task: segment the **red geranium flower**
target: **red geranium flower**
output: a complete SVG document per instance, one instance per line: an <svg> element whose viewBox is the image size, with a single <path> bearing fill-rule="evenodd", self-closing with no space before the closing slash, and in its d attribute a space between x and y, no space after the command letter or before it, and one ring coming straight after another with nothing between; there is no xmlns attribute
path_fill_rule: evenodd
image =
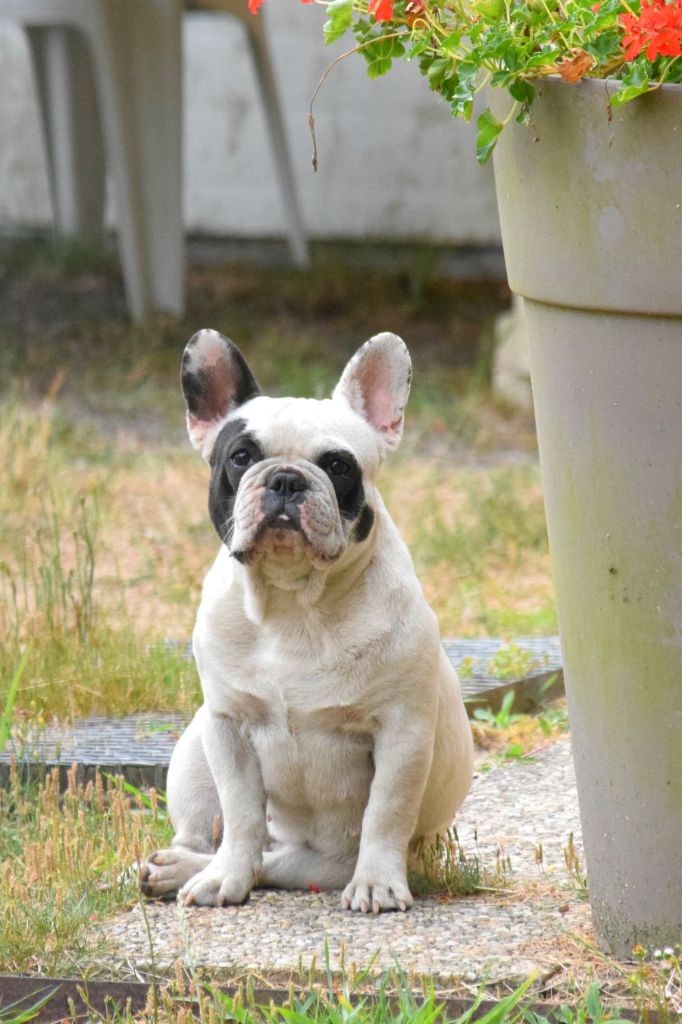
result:
<svg viewBox="0 0 682 1024"><path fill-rule="evenodd" d="M622 42L627 60L632 60L644 50L648 60L653 60L658 56L676 57L682 55L682 0L643 0L640 16L629 13L621 15L619 19L621 26L625 31Z"/></svg>
<svg viewBox="0 0 682 1024"><path fill-rule="evenodd" d="M369 10L374 16L377 22L390 21L393 17L393 0L370 0L369 6Z"/></svg>

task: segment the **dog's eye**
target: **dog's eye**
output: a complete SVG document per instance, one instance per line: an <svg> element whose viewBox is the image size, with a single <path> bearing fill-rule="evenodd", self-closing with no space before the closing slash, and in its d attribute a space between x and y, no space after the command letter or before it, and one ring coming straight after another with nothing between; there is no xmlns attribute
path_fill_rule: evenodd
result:
<svg viewBox="0 0 682 1024"><path fill-rule="evenodd" d="M350 472L351 468L350 464L342 458L335 458L328 464L327 471L330 476L345 476Z"/></svg>
<svg viewBox="0 0 682 1024"><path fill-rule="evenodd" d="M238 468L246 468L251 462L251 456L247 449L239 449L230 454L230 461Z"/></svg>

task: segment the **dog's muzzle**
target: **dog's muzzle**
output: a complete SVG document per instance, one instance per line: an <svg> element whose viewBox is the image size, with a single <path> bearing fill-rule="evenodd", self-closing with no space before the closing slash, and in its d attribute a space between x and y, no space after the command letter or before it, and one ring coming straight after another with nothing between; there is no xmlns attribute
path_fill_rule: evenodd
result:
<svg viewBox="0 0 682 1024"><path fill-rule="evenodd" d="M260 556L298 554L314 564L325 565L341 556L347 542L333 489L325 473L313 464L302 466L278 463L267 465L261 464L245 475L239 488L234 513L235 528L233 538L232 554L241 562L251 562Z"/></svg>

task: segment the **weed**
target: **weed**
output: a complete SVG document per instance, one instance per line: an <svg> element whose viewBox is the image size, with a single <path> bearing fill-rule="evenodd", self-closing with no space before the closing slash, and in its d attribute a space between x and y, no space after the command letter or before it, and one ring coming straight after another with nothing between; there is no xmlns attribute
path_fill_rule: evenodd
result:
<svg viewBox="0 0 682 1024"><path fill-rule="evenodd" d="M481 722L483 722L496 729L507 729L514 723L522 720L524 716L520 714L512 714L511 710L515 699L515 693L511 689L503 698L500 709L496 713L489 707L477 707L473 713L475 719Z"/></svg>
<svg viewBox="0 0 682 1024"><path fill-rule="evenodd" d="M484 866L478 848L475 854L466 853L460 841L457 831L454 826L430 842L420 841L411 854L410 885L414 892L422 895L439 894L454 897L468 896L485 891L498 890L506 886L511 869L511 863L498 854L494 867Z"/></svg>
<svg viewBox="0 0 682 1024"><path fill-rule="evenodd" d="M505 763L530 764L535 763L535 759L529 755L521 743L513 743L503 749L500 753L495 755L497 759Z"/></svg>
<svg viewBox="0 0 682 1024"><path fill-rule="evenodd" d="M583 899L587 899L589 895L588 882L587 876L583 869L575 843L572 831L569 835L566 847L564 849L564 860L577 895Z"/></svg>
<svg viewBox="0 0 682 1024"><path fill-rule="evenodd" d="M26 667L29 652L28 647L23 653L18 666L11 679L5 702L5 706L0 719L0 755L4 750L11 733L13 717L14 706L20 682Z"/></svg>
<svg viewBox="0 0 682 1024"><path fill-rule="evenodd" d="M674 946L648 951L641 946L636 946L633 952L637 963L636 970L629 975L628 980L633 996L643 1018L646 1022L649 1016L649 1009L653 1007L662 1020L679 1020L682 1015L682 946L678 944Z"/></svg>
<svg viewBox="0 0 682 1024"><path fill-rule="evenodd" d="M551 736L557 733L567 732L569 725L568 713L564 703L556 703L543 709L537 717L538 724L545 736Z"/></svg>
<svg viewBox="0 0 682 1024"><path fill-rule="evenodd" d="M529 649L521 647L518 643L511 643L499 649L488 663L488 672L495 678L506 680L521 679L529 676L536 672L542 663Z"/></svg>
<svg viewBox="0 0 682 1024"><path fill-rule="evenodd" d="M468 656L461 661L457 669L458 675L461 680L473 678L476 672L476 660L472 657Z"/></svg>
<svg viewBox="0 0 682 1024"><path fill-rule="evenodd" d="M549 567L540 482L536 465L501 465L482 470L458 467L429 460L402 457L388 464L382 471L381 484L386 503L407 540L428 599L440 619L443 632L455 635L497 635L501 633L535 633L557 629L551 591L547 587Z"/></svg>

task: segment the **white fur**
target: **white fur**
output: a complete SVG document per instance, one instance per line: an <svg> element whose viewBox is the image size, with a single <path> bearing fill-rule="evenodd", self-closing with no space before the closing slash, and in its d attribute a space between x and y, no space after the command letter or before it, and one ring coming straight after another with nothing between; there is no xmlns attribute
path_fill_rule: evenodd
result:
<svg viewBox="0 0 682 1024"><path fill-rule="evenodd" d="M468 791L472 774L472 740L457 677L441 648L436 619L425 601L409 555L372 482L384 454L398 443L408 379L401 340L379 336L386 372L375 361L370 378L389 390L368 404L380 417L389 410L387 423L367 422L365 391L360 406L347 397L362 374L362 349L348 367L331 401L254 398L236 411L273 460L305 468L322 450L351 449L362 468L366 500L375 512L375 525L364 542L356 543L346 525L341 553L322 565L298 539L289 557L266 544L255 558L240 565L223 545L205 581L193 641L205 702L174 750L168 781L169 807L176 833L171 849L153 854L142 873L144 892L155 896L181 891L186 904L217 905L242 901L254 885L343 888L343 905L353 910L406 909L412 901L405 873L410 843L445 830ZM338 517L333 489L320 483L319 498ZM215 848L216 821L222 822L222 838Z"/></svg>

